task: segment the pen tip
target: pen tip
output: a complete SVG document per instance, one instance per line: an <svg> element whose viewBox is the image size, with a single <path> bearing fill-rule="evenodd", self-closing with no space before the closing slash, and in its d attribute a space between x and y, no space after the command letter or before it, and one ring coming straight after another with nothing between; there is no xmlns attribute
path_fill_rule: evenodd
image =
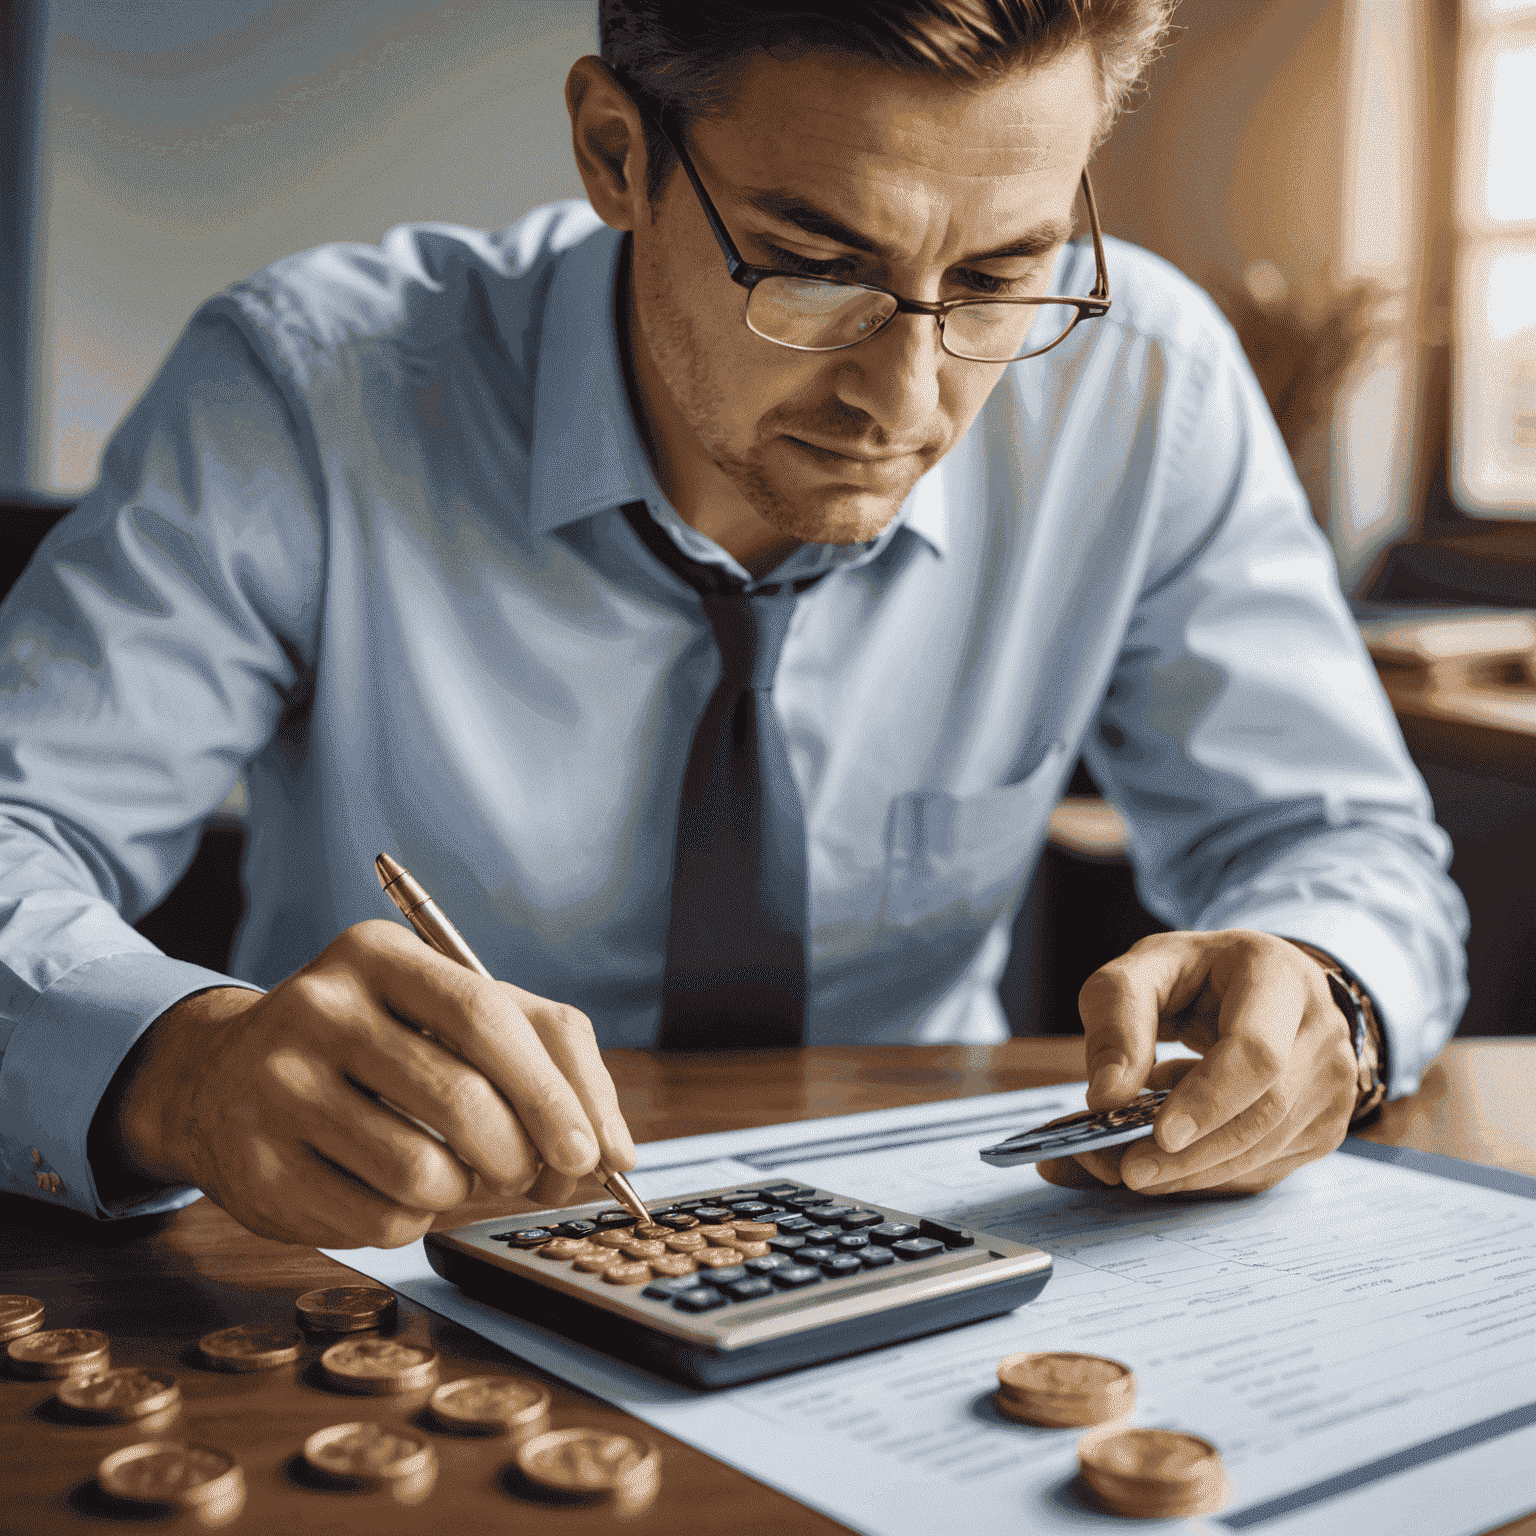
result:
<svg viewBox="0 0 1536 1536"><path fill-rule="evenodd" d="M386 889L405 872L404 867L387 853L381 853L376 856L375 863L376 871L381 887Z"/></svg>

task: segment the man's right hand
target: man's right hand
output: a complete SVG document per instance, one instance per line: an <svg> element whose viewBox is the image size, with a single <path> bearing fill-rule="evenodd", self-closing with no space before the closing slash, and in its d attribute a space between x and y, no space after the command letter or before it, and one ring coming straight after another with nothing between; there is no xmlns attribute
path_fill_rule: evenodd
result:
<svg viewBox="0 0 1536 1536"><path fill-rule="evenodd" d="M137 1044L114 1084L109 1132L118 1157L131 1172L161 1184L195 1184L251 1231L280 1240L333 1247L403 1245L430 1229L505 1213L526 1197L541 1205L565 1203L575 1182L602 1160L621 1171L634 1167L634 1148L588 1019L574 1009L475 974L440 955L399 924L376 919L347 929L316 959L266 994L231 987L194 995L163 1014ZM433 1128L441 1142L402 1116Z"/></svg>

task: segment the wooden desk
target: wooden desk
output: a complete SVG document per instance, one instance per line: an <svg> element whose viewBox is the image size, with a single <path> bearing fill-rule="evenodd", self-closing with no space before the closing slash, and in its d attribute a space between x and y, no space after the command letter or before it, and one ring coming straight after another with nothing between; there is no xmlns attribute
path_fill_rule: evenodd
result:
<svg viewBox="0 0 1536 1536"><path fill-rule="evenodd" d="M401 1509L381 1495L321 1492L295 1484L285 1470L308 1433L356 1417L389 1417L389 1400L341 1398L314 1384L303 1368L319 1350L310 1345L302 1365L244 1378L200 1370L188 1347L213 1328L245 1320L287 1321L298 1292L356 1278L317 1252L252 1237L206 1199L170 1217L97 1225L27 1200L0 1198L0 1268L5 1288L45 1299L51 1325L94 1326L113 1338L115 1363L172 1367L182 1381L186 1407L170 1433L225 1448L242 1461L251 1496L233 1532L369 1532L517 1529L534 1533L611 1532L615 1521L603 1511L546 1508L515 1500L499 1479L508 1458L504 1443L433 1435L443 1465L435 1493L424 1506ZM1080 1040L1018 1039L997 1047L842 1048L664 1058L616 1051L609 1058L637 1141L1072 1081L1084 1077ZM1536 1141L1526 1128L1536 1093L1536 1044L1519 1041L1454 1041L1416 1098L1388 1107L1373 1137L1536 1174ZM129 1427L90 1428L59 1422L49 1414L53 1385L2 1378L0 1393L0 1532L29 1536L111 1530L93 1494L93 1467L108 1450L144 1437ZM641 1426L663 1446L663 1491L648 1513L621 1528L640 1533L830 1533L844 1528L699 1452ZM442 1357L444 1379L496 1368L537 1375L469 1331L402 1299L400 1336L431 1341ZM622 1413L553 1380L555 1424L632 1422ZM1535 1514L1503 1529L1503 1536L1536 1536Z"/></svg>

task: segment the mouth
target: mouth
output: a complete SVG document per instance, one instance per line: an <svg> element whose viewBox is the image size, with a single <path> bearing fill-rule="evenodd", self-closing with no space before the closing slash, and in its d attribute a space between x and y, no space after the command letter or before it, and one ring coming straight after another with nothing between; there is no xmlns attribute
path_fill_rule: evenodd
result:
<svg viewBox="0 0 1536 1536"><path fill-rule="evenodd" d="M839 448L786 434L785 440L804 454L827 467L873 474L890 473L898 465L914 456L908 452L873 454L861 452L850 446Z"/></svg>

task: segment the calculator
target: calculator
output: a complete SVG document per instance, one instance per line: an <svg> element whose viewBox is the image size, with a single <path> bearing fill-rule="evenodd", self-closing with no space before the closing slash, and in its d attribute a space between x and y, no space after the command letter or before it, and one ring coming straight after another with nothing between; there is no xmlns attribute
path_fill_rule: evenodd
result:
<svg viewBox="0 0 1536 1536"><path fill-rule="evenodd" d="M426 1253L434 1270L466 1293L517 1317L694 1387L722 1387L860 1352L1012 1311L1038 1294L1051 1276L1052 1258L1038 1248L795 1182L766 1181L716 1189L649 1205L652 1221L641 1234L632 1214L600 1203L485 1221L425 1236Z"/></svg>

